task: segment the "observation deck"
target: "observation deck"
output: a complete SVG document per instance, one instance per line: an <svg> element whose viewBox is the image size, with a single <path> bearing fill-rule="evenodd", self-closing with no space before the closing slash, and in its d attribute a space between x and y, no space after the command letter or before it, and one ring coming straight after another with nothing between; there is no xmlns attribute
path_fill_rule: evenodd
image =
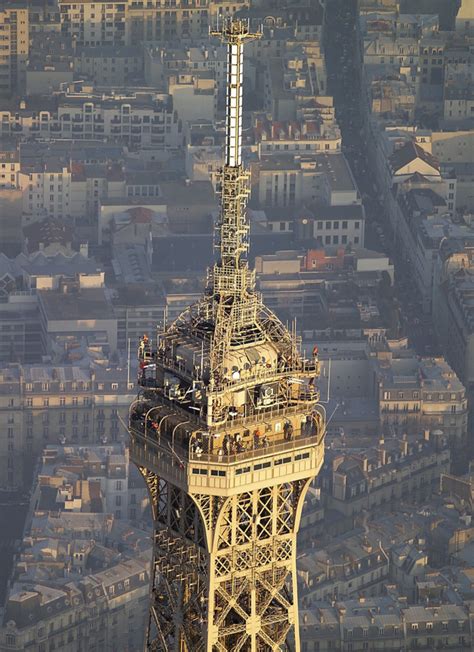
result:
<svg viewBox="0 0 474 652"><path fill-rule="evenodd" d="M267 408L250 410L244 415L229 416L225 428L207 429L199 417L158 391L147 389L130 407L130 454L135 463L156 473L191 494L204 491L213 495L229 495L240 492L245 485L266 486L282 482L287 477L293 480L316 475L321 467L324 451L324 426L326 419L324 407L315 403L315 396L300 396L288 405L273 405Z"/></svg>

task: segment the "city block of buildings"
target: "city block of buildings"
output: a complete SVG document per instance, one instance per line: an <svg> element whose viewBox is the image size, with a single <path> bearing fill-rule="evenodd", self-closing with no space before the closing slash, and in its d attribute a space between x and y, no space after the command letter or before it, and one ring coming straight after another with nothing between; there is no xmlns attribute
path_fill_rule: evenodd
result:
<svg viewBox="0 0 474 652"><path fill-rule="evenodd" d="M148 501L143 483L137 481L139 472L129 464L128 450L121 445L87 446L48 446L43 451L30 502L23 538L17 551L5 603L1 610L0 650L49 649L74 650L83 646L99 651L109 649L133 650L141 647L148 609L150 545L149 535L139 527L146 524Z"/></svg>

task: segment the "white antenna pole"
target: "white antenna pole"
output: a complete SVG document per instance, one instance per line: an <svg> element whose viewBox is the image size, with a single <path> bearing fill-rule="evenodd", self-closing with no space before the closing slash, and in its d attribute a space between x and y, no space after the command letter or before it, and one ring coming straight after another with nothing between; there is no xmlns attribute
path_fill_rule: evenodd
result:
<svg viewBox="0 0 474 652"><path fill-rule="evenodd" d="M204 343L202 340L201 345L201 356L200 373L201 381L203 378L203 373L204 355Z"/></svg>
<svg viewBox="0 0 474 652"><path fill-rule="evenodd" d="M328 372L328 376L327 395L327 401L329 404L330 397L330 393L331 373L331 363L332 359L330 357L329 359Z"/></svg>
<svg viewBox="0 0 474 652"><path fill-rule="evenodd" d="M321 400L320 403L324 404L328 404L330 399L330 392L331 372L331 358L329 358L328 370L328 374L327 376L328 380L327 389L327 398L325 401Z"/></svg>
<svg viewBox="0 0 474 652"><path fill-rule="evenodd" d="M128 391L130 384L130 337L128 338L127 349L127 391Z"/></svg>
<svg viewBox="0 0 474 652"><path fill-rule="evenodd" d="M326 427L328 426L333 417L335 413L339 407L339 403L337 403L333 411L328 419L326 423Z"/></svg>

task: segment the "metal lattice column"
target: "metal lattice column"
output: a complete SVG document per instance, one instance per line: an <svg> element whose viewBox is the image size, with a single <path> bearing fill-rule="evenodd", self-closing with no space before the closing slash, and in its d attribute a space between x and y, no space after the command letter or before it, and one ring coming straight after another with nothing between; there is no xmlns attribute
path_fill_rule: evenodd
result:
<svg viewBox="0 0 474 652"><path fill-rule="evenodd" d="M209 567L210 573L208 650L223 652L229 650L243 650L247 652L285 650L289 631L293 630L298 649L298 630L293 628L297 621L296 574L296 535L308 481L300 480L252 490L233 496L225 501L221 508L213 538Z"/></svg>
<svg viewBox="0 0 474 652"><path fill-rule="evenodd" d="M152 597L147 645L149 650L159 650L163 652L185 652L242 650L246 652L286 650L287 636L297 622L296 575L296 535L308 480L293 481L240 493L226 499L201 495L191 496L143 469L153 501L155 522ZM298 640L297 628L293 635Z"/></svg>

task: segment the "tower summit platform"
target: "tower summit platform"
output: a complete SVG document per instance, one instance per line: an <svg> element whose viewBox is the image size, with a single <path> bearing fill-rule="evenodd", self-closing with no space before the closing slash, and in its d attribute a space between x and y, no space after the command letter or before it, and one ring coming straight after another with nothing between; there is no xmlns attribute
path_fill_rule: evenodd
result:
<svg viewBox="0 0 474 652"><path fill-rule="evenodd" d="M226 19L219 34L228 46L228 65L225 162L221 180L221 209L215 232L216 262L209 272L205 295L151 342L145 335L139 346L140 371L138 396L130 407L130 453L148 484L154 520L154 554L146 650L165 652L259 652L300 649L296 587L296 539L304 498L310 482L321 468L324 453L325 409L319 402L317 350L309 361L301 355L298 340L263 303L255 288L255 273L247 263L249 225L245 214L250 179L243 165L241 151L242 125L243 51L245 41L259 36L250 32L246 21Z"/></svg>

